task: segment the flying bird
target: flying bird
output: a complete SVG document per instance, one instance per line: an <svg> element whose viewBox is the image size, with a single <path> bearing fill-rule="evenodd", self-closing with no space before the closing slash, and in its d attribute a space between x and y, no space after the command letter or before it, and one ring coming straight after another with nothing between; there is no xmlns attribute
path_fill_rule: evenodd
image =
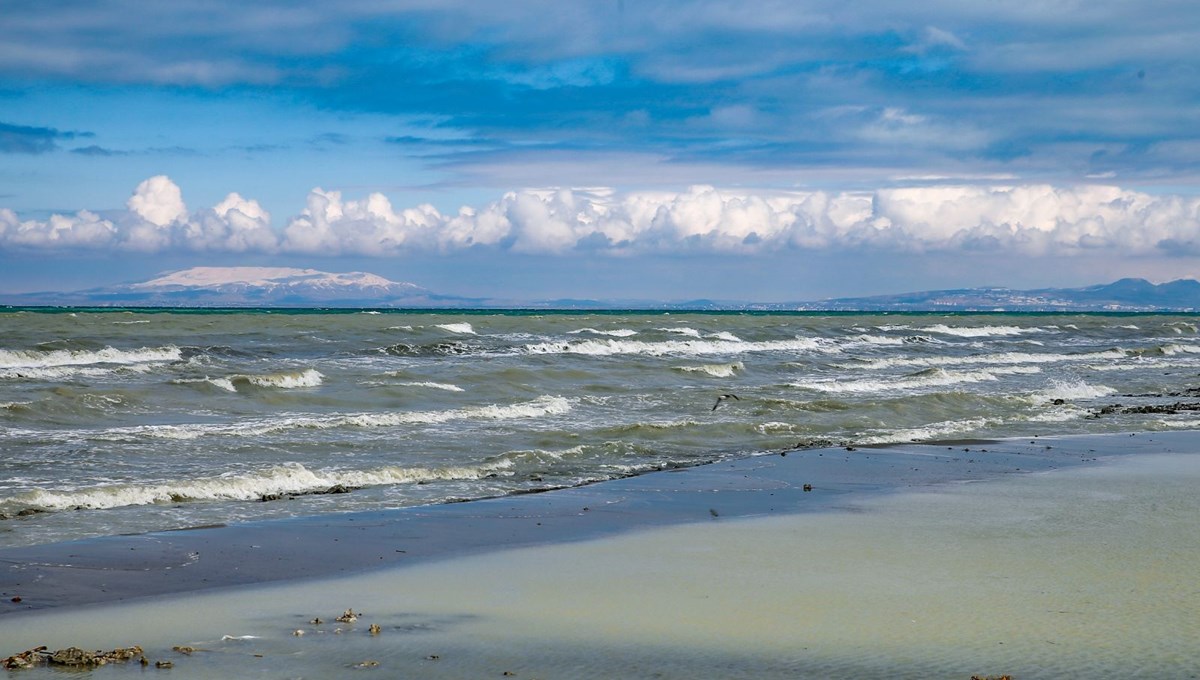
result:
<svg viewBox="0 0 1200 680"><path fill-rule="evenodd" d="M714 411L725 401L730 399L739 400L741 399L736 395L731 393L722 395L717 398L716 402L712 408L712 411Z"/></svg>

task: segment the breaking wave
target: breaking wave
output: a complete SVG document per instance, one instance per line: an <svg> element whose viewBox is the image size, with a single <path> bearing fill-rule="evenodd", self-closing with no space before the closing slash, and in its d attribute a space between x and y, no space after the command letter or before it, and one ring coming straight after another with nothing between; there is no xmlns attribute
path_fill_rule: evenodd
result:
<svg viewBox="0 0 1200 680"><path fill-rule="evenodd" d="M157 348L144 348L129 350L124 350L108 347L98 350L10 350L0 349L0 369L14 369L96 365L100 364L121 365L174 361L182 359L182 351L175 345Z"/></svg>
<svg viewBox="0 0 1200 680"><path fill-rule="evenodd" d="M453 333L475 335L476 333L471 324L464 322L459 323L437 324L434 326Z"/></svg>
<svg viewBox="0 0 1200 680"><path fill-rule="evenodd" d="M922 331L967 338L1005 336L1013 336L1035 332L1042 332L1041 328L1029 328L1014 326L953 327L943 324L937 324L920 329Z"/></svg>
<svg viewBox="0 0 1200 680"><path fill-rule="evenodd" d="M906 376L844 381L824 379L802 381L791 383L795 387L830 393L882 393L898 390L912 390L961 384L999 380L1002 375L1039 373L1040 369L1036 367L1013 366L1009 367L997 367L972 371L956 371L939 368L928 369Z"/></svg>
<svg viewBox="0 0 1200 680"><path fill-rule="evenodd" d="M791 340L764 341L756 342L700 339L653 342L625 340L586 340L567 342L548 342L526 345L525 352L531 354L573 354L603 356L637 354L649 356L687 356L733 354L778 351L786 352L839 351L828 342L807 338L796 338Z"/></svg>
<svg viewBox="0 0 1200 680"><path fill-rule="evenodd" d="M630 329L599 330L592 328L583 328L567 332L573 335L586 333L595 335L599 335L615 337L629 337L637 334L637 331Z"/></svg>
<svg viewBox="0 0 1200 680"><path fill-rule="evenodd" d="M113 484L58 491L38 489L20 493L0 503L0 507L14 510L33 508L49 511L75 509L106 509L128 506L203 501L256 500L270 494L302 494L325 490L340 485L344 487L362 487L424 482L439 480L476 480L494 472L493 467L483 466L411 467L391 466L362 470L311 470L298 463L284 463L253 472L225 474L213 477L142 484Z"/></svg>
<svg viewBox="0 0 1200 680"><path fill-rule="evenodd" d="M430 425L461 420L501 420L534 418L565 414L571 410L570 402L562 397L543 396L531 401L503 406L491 405L441 411L346 414L319 417L307 415L245 421L232 424L194 424L151 425L100 430L87 434L91 439L117 441L136 441L148 438L186 440L209 436L253 436L300 429L322 430L345 427L374 428L407 425Z"/></svg>
<svg viewBox="0 0 1200 680"><path fill-rule="evenodd" d="M239 386L252 386L262 388L293 389L298 388L310 388L319 386L323 383L324 375L314 369L306 369L302 371L282 372L259 375L249 375L237 374L225 377L184 378L172 380L171 384L207 384L229 392L238 392Z"/></svg>
<svg viewBox="0 0 1200 680"><path fill-rule="evenodd" d="M731 377L744 370L744 365L741 361L725 364L712 364L696 366L680 366L675 369L689 373L703 373L713 377Z"/></svg>
<svg viewBox="0 0 1200 680"><path fill-rule="evenodd" d="M896 357L868 360L853 364L852 368L868 370L913 367L942 367L946 366L995 365L1043 364L1080 361L1091 361L1121 359L1129 356L1125 350L1111 349L1095 352L1087 352L1074 354L1009 352L957 357L953 356L909 357Z"/></svg>
<svg viewBox="0 0 1200 680"><path fill-rule="evenodd" d="M1059 399L1067 401L1094 399L1118 393L1115 389L1101 385L1092 385L1082 380L1070 381L1054 380L1048 388L1034 395L1038 399L1042 401L1053 401Z"/></svg>

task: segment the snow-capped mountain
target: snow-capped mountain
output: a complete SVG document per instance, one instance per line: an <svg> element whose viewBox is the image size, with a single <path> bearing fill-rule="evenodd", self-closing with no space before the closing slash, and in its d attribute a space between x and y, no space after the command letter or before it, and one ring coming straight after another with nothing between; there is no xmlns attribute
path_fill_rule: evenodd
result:
<svg viewBox="0 0 1200 680"><path fill-rule="evenodd" d="M413 283L397 282L366 272L327 272L311 269L272 267L194 267L189 269L165 273L151 280L61 295L67 304L86 304L144 306L315 306L362 307L428 306L450 302L450 298L436 295Z"/></svg>
<svg viewBox="0 0 1200 680"><path fill-rule="evenodd" d="M333 273L310 269L271 267L194 267L189 269L168 273L151 280L127 285L128 290L149 293L162 293L203 292L247 295L256 298L277 298L300 297L307 299L380 298L401 297L429 292L414 284L405 282L394 282L377 275L363 272Z"/></svg>

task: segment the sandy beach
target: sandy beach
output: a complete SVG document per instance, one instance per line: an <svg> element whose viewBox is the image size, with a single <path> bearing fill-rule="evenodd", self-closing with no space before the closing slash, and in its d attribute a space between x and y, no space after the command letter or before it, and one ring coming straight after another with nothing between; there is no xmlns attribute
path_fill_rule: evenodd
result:
<svg viewBox="0 0 1200 680"><path fill-rule="evenodd" d="M5 551L0 626L5 656L39 645L107 649L137 644L187 677L337 677L359 666L395 677L755 677L947 677L1011 674L1015 677L1197 677L1200 628L1194 570L1200 547L1193 525L1200 503L1193 491L1200 478L1200 432L1181 432L801 451L647 475L582 488L423 508L110 538ZM335 622L347 608L361 614L356 622Z"/></svg>

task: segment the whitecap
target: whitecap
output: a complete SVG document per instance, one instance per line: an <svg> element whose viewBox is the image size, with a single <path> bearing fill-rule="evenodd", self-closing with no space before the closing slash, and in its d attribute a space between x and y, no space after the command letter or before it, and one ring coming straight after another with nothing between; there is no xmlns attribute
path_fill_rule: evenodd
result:
<svg viewBox="0 0 1200 680"><path fill-rule="evenodd" d="M700 338L702 334L698 330L688 327L677 327L675 328L659 328L660 331L674 333L695 338Z"/></svg>
<svg viewBox="0 0 1200 680"><path fill-rule="evenodd" d="M227 473L217 476L137 484L110 484L66 490L36 489L16 494L3 502L3 507L11 509L36 508L45 510L88 509L106 509L129 506L205 501L255 500L267 495L301 494L324 490L334 486L363 487L446 480L474 480L497 471L488 466L401 467L389 466L361 470L345 469L311 470L300 463L282 463L251 472Z"/></svg>
<svg viewBox="0 0 1200 680"><path fill-rule="evenodd" d="M390 412L348 414L333 414L326 416L299 415L248 420L238 423L192 423L125 427L77 433L93 439L113 441L137 441L147 438L187 440L208 436L255 436L297 429L323 430L341 427L373 428L406 425L429 425L461 420L500 420L534 418L566 414L572 409L568 399L557 396L543 396L529 401L506 405L488 405L440 411Z"/></svg>
<svg viewBox="0 0 1200 680"><path fill-rule="evenodd" d="M884 393L902 390L917 390L961 384L996 381L1003 375L1039 373L1041 369L1031 366L1012 366L1008 367L995 367L970 371L958 371L939 368L928 369L912 375L843 381L834 379L817 379L790 383L795 387L829 393Z"/></svg>
<svg viewBox="0 0 1200 680"><path fill-rule="evenodd" d="M1067 381L1061 380L1053 380L1047 388L1035 394L1035 398L1043 402L1061 399L1067 401L1094 399L1114 394L1118 391L1105 385L1092 385L1082 380Z"/></svg>
<svg viewBox="0 0 1200 680"><path fill-rule="evenodd" d="M258 387L289 389L300 388L310 388L319 386L323 383L324 375L318 371L310 368L302 371L284 372L260 375L235 375L230 378L236 383L242 381Z"/></svg>
<svg viewBox="0 0 1200 680"><path fill-rule="evenodd" d="M412 381L408 382L397 383L402 386L420 387L443 390L453 392L464 392L464 389L454 384L433 382L429 381Z"/></svg>
<svg viewBox="0 0 1200 680"><path fill-rule="evenodd" d="M855 439L859 444L867 445L928 441L932 441L979 430L989 426L993 422L983 418L970 419L953 421L945 421L914 428L903 429Z"/></svg>
<svg viewBox="0 0 1200 680"><path fill-rule="evenodd" d="M616 337L629 337L637 334L637 330L627 329L599 330L592 328L583 328L567 332L570 334L578 334L587 333L597 335Z"/></svg>
<svg viewBox="0 0 1200 680"><path fill-rule="evenodd" d="M657 342L626 340L585 340L566 343L550 342L525 345L525 352L532 354L576 354L596 356L607 356L629 354L653 356L694 356L776 351L793 352L822 351L837 352L837 347L825 340L804 338L790 340L753 342L720 340L677 340Z"/></svg>
<svg viewBox="0 0 1200 680"><path fill-rule="evenodd" d="M474 335L476 333L471 324L464 322L458 323L437 324L434 326L453 333L462 334L469 334Z"/></svg>
<svg viewBox="0 0 1200 680"><path fill-rule="evenodd" d="M1040 332L1042 329L1011 326L956 327L943 324L936 324L918 330L967 338L998 336L1013 336L1033 332Z"/></svg>
<svg viewBox="0 0 1200 680"><path fill-rule="evenodd" d="M109 347L96 350L12 350L0 349L0 368L42 368L72 366L84 366L100 364L130 365L135 364L174 361L180 360L182 356L181 350L174 346L153 348L145 347L139 349L125 350Z"/></svg>
<svg viewBox="0 0 1200 680"><path fill-rule="evenodd" d="M727 364L711 364L696 366L685 366L675 367L680 371L692 373L703 373L713 377L731 377L744 370L744 364L740 361Z"/></svg>

